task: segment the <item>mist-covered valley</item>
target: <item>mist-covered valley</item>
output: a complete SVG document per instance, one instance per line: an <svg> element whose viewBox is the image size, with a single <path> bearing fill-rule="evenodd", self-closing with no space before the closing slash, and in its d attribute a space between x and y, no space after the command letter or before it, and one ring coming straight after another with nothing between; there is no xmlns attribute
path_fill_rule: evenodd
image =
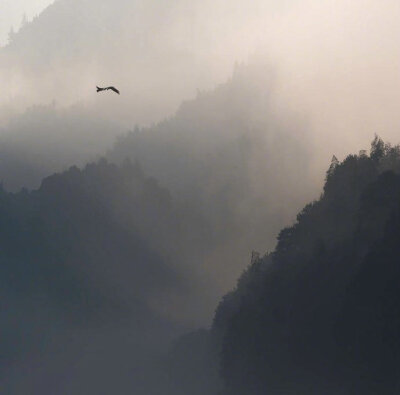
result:
<svg viewBox="0 0 400 395"><path fill-rule="evenodd" d="M400 150L397 144L399 126L399 5L394 1L338 1L288 0L280 3L258 0L248 4L243 1L129 1L57 0L31 21L25 21L0 50L0 181L0 227L1 297L0 384L6 394L205 394L209 395L270 394L395 394L400 387L398 338L398 227ZM117 86L121 95L111 91L96 92L96 86Z"/></svg>

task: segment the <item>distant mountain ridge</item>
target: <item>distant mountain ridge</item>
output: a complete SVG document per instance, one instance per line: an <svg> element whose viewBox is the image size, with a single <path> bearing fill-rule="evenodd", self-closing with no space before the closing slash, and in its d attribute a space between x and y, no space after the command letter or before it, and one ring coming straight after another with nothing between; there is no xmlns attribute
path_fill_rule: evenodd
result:
<svg viewBox="0 0 400 395"><path fill-rule="evenodd" d="M244 45L236 55L232 53L217 61L218 52L227 34L239 35L247 19L253 17L256 10L252 7L239 17L234 4L228 4L223 0L215 2L191 2L184 0L172 0L165 2L136 0L132 1L120 0L113 2L106 0L58 0L49 6L34 20L24 25L12 38L10 43L0 50L0 69L4 78L4 87L7 95L0 100L0 105L9 104L18 108L38 104L47 104L53 100L63 106L86 100L103 115L128 122L149 123L160 120L174 111L182 100L193 96L198 88L211 88L218 82L227 78L234 62L242 57L245 50ZM119 101L117 107L112 101L98 102L92 92L97 84L112 84L121 87L124 99ZM233 18L228 23L222 16L228 15Z"/></svg>

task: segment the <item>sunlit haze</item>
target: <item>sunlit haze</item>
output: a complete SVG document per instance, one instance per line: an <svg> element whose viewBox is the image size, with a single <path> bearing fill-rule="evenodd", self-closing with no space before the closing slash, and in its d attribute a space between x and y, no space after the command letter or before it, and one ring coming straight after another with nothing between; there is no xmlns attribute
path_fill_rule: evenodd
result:
<svg viewBox="0 0 400 395"><path fill-rule="evenodd" d="M400 0L0 0L0 299L0 388L4 394L166 395L393 394L400 393L400 291L399 249L400 231Z"/></svg>
<svg viewBox="0 0 400 395"><path fill-rule="evenodd" d="M25 18L27 22L39 14L42 10L55 0L1 0L0 5L0 45L5 45L8 40L8 35L11 29L15 31L19 29Z"/></svg>

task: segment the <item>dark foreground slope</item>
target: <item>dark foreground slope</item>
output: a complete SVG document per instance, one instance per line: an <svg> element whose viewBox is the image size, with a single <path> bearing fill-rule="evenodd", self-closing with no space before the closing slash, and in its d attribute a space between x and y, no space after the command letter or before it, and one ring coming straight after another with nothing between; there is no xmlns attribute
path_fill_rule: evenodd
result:
<svg viewBox="0 0 400 395"><path fill-rule="evenodd" d="M225 297L218 307L212 331L220 340L221 370L227 394L362 394L398 394L400 382L400 265L400 147L385 146L381 140L375 138L370 155L349 156L341 164L334 160L328 172L323 194L320 199L306 206L298 216L294 225L281 231L275 252L255 261L241 277L236 290Z"/></svg>

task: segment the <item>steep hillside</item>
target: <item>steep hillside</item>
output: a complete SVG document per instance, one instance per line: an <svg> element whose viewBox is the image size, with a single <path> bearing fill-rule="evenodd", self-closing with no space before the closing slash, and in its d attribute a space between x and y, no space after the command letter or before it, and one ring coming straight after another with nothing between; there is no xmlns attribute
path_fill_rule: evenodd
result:
<svg viewBox="0 0 400 395"><path fill-rule="evenodd" d="M300 212L294 225L281 231L275 251L255 261L241 277L235 291L225 297L218 307L212 331L221 339L221 369L227 394L355 394L395 394L399 388L399 297L398 285L400 281L398 265L400 181L400 148L387 145L377 138L373 142L370 157L363 152L348 157L340 164L335 157L327 174L324 192L320 199L308 205Z"/></svg>

